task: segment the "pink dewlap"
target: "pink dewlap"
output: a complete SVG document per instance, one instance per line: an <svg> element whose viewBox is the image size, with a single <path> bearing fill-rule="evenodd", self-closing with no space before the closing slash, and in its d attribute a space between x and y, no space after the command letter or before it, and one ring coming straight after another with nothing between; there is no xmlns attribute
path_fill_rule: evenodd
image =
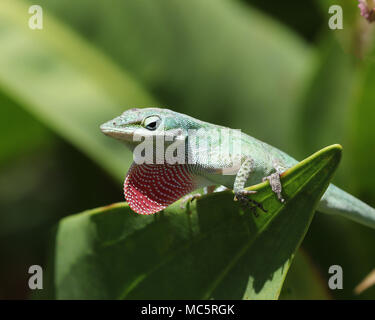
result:
<svg viewBox="0 0 375 320"><path fill-rule="evenodd" d="M133 164L130 169L124 183L124 192L126 200L132 210L139 214L153 214L165 208L185 195L191 192L195 189L193 178L186 165L176 165L162 164L158 165L145 164L139 165Z"/></svg>

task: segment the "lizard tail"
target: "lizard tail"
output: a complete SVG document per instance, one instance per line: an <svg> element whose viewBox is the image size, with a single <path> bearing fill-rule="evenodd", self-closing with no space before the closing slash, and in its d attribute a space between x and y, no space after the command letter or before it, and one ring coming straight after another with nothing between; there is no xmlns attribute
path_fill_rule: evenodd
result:
<svg viewBox="0 0 375 320"><path fill-rule="evenodd" d="M346 192L340 189L331 183L322 198L318 206L317 210L325 213L332 214L338 214L362 224L370 227L375 229L375 209L358 199Z"/></svg>

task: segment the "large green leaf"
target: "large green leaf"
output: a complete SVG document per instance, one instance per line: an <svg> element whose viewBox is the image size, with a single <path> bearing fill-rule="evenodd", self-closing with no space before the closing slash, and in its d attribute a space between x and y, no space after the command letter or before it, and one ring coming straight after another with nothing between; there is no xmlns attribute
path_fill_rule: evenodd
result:
<svg viewBox="0 0 375 320"><path fill-rule="evenodd" d="M13 160L18 156L22 155L23 156L33 150L44 146L50 145L51 140L51 136L46 128L40 123L34 119L18 105L2 92L0 87L0 118L8 120L3 122L0 129L0 134L3 138L0 141L0 168L4 168L5 165Z"/></svg>
<svg viewBox="0 0 375 320"><path fill-rule="evenodd" d="M375 199L374 180L375 176L373 166L374 168L375 155L373 151L374 147L375 132L373 125L375 122L375 111L374 107L375 99L375 93L374 89L375 85L375 45L373 50L370 57L364 61L364 65L361 71L361 80L357 97L356 95L357 100L353 107L351 128L350 132L353 143L352 152L351 156L353 161L353 169L355 173L354 181L356 185L356 191L365 195L368 200L369 204L375 205ZM373 43L375 44L375 36Z"/></svg>
<svg viewBox="0 0 375 320"><path fill-rule="evenodd" d="M314 68L315 68L310 81L306 83L306 89L300 104L295 133L299 140L300 144L300 149L303 154L312 150L316 150L321 142L327 145L337 142L343 144L350 115L350 106L358 84L353 58L345 53L342 47L338 42L336 38L332 36L325 36L320 43L320 48Z"/></svg>
<svg viewBox="0 0 375 320"><path fill-rule="evenodd" d="M28 7L20 0L1 0L0 5L0 89L9 97L19 105L27 109L49 127L87 153L96 161L102 164L110 172L118 177L123 177L124 164L131 160L129 155L121 145L104 137L99 130L99 125L105 121L119 114L130 106L152 104L154 100L129 76L123 73L104 56L76 35L48 15L44 14L44 30L31 30L28 26Z"/></svg>
<svg viewBox="0 0 375 320"><path fill-rule="evenodd" d="M272 192L267 182L251 187L258 192L253 197L267 209L267 214L260 211L258 219L234 202L232 192L226 192L207 195L192 204L186 209L181 209L178 202L168 208L162 213L151 216L143 216L133 213L125 203L119 203L62 219L57 228L51 265L50 296L58 298L133 299L209 299L277 299L284 280L295 253L301 242L310 224L316 204L324 192L340 160L341 146L334 145L321 150L292 168L282 175L283 192L287 201L282 205Z"/></svg>
<svg viewBox="0 0 375 320"><path fill-rule="evenodd" d="M203 120L245 130L257 137L292 152L294 138L292 127L300 89L304 86L305 77L311 66L312 51L309 45L303 41L286 27L254 9L237 1L227 0L192 0L186 1L164 0L151 1L147 0L112 0L110 5L100 0L49 0L42 4L48 17L52 13L114 59L116 63L143 83L145 87L153 93L161 103L177 111L185 113Z"/></svg>
<svg viewBox="0 0 375 320"><path fill-rule="evenodd" d="M332 298L327 283L328 283L313 263L311 259L304 250L300 249L296 254L290 269L285 280L279 299L288 300L328 300Z"/></svg>
<svg viewBox="0 0 375 320"><path fill-rule="evenodd" d="M344 145L346 152L335 178L336 183L374 208L375 191L373 187L375 154L368 151L374 149L375 132L372 127L375 122L374 105L375 101L374 88L375 84L374 69L374 52L373 47L375 43L374 25L368 23L360 14L357 1L345 0L338 2L334 0L320 0L322 11L326 16L329 6L339 4L343 7L344 21L344 30L335 30L323 29L319 45L319 58L313 78L307 88L301 107L298 129L296 133L300 141L300 150L311 151L321 143L328 144L334 141ZM375 240L375 233L370 229L337 216L318 214L311 226L310 231L304 242L304 247L321 270L326 282L330 276L328 270L331 265L338 264L345 270L345 284L343 290L335 290L330 293L337 299L372 299L375 291L365 291L359 298L354 295L353 289L372 269L375 264L372 244Z"/></svg>
<svg viewBox="0 0 375 320"><path fill-rule="evenodd" d="M344 49L337 39L331 35L324 35L320 41L313 72L310 81L305 83L306 86L304 94L301 98L299 109L296 113L296 119L294 127L294 133L299 151L295 156L299 159L302 155L311 153L322 145L329 145L334 143L338 143L345 146L348 155L343 159L335 179L335 183L345 188L353 186L349 184L350 179L346 179L346 183L350 186L345 186L343 177L346 172L350 172L350 166L352 134L349 135L348 129L352 116L351 106L357 92L359 84L356 65L353 57L345 53Z"/></svg>

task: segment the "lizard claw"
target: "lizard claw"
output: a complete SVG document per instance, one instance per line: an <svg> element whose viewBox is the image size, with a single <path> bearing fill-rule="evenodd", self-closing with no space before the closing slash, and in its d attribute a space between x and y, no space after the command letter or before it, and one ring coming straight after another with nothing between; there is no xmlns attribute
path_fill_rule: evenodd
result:
<svg viewBox="0 0 375 320"><path fill-rule="evenodd" d="M245 207L250 207L251 210L255 217L258 217L258 214L256 210L258 208L262 210L263 212L267 212L267 210L263 208L262 204L248 197L248 195L256 193L256 191L248 190L243 190L239 192L236 192L234 197L234 201L238 201Z"/></svg>
<svg viewBox="0 0 375 320"><path fill-rule="evenodd" d="M202 195L199 193L195 193L197 194L189 194L183 197L181 201L180 207L182 210L189 201L192 202L194 200L199 199Z"/></svg>

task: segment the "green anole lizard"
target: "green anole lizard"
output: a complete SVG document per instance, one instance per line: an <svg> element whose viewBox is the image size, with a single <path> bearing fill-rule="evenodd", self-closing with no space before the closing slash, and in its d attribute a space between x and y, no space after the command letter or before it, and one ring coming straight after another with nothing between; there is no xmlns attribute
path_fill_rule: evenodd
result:
<svg viewBox="0 0 375 320"><path fill-rule="evenodd" d="M246 187L260 182L265 179L269 180L271 187L282 203L283 201L280 174L288 168L295 165L299 162L280 150L241 132L236 135L231 135L214 140L213 133L220 131L225 132L227 128L205 122L171 110L159 108L135 108L126 111L118 117L105 123L100 127L103 133L122 141L135 153L142 142L141 137L151 137L153 154L151 162L141 163L134 162L128 172L124 186L125 197L130 207L136 212L142 214L152 214L159 211L198 188L221 185L234 190L235 199L246 203L251 202L250 191L245 191ZM326 213L339 214L365 225L375 228L375 209L335 186L331 183L319 203L317 210ZM157 145L154 138L167 136L181 138L184 143L179 145L185 147L183 160L180 164L157 160ZM199 148L192 147L192 141L199 141ZM175 140L167 139L170 147Z"/></svg>

